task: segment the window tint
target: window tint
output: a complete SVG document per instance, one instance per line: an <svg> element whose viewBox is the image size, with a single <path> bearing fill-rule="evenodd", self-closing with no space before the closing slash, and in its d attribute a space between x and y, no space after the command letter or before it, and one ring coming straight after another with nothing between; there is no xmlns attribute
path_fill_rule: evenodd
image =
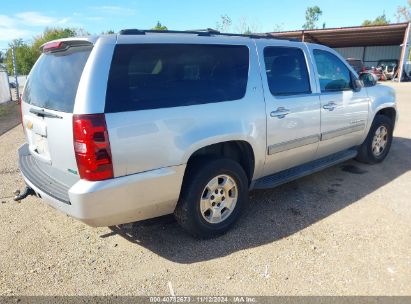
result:
<svg viewBox="0 0 411 304"><path fill-rule="evenodd" d="M208 45L149 44L142 44L138 45L118 45L115 49L109 76L106 98L105 112L115 112L174 107L235 100L243 98L246 92L247 81L248 77L249 53L248 48L244 46Z"/></svg>
<svg viewBox="0 0 411 304"><path fill-rule="evenodd" d="M63 52L50 53L41 55L33 70L31 72L26 84L23 96L23 100L28 103L37 106L48 109L65 112L73 112L75 99L81 75L88 58L91 51L91 47L73 47Z"/></svg>
<svg viewBox="0 0 411 304"><path fill-rule="evenodd" d="M321 90L322 92L329 91L334 91L351 90L351 75L349 70L345 64L336 56L330 52L319 50L314 50L314 55L317 67Z"/></svg>
<svg viewBox="0 0 411 304"><path fill-rule="evenodd" d="M308 72L305 57L303 51L297 48L279 47L266 47L264 50L264 57L269 88L273 95L289 95L310 93L310 85Z"/></svg>

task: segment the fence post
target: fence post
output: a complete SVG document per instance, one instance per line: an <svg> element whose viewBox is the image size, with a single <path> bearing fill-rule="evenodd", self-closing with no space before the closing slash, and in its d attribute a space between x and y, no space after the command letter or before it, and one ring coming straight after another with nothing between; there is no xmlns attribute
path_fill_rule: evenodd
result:
<svg viewBox="0 0 411 304"><path fill-rule="evenodd" d="M9 77L7 69L5 71L7 78L7 82L9 89L10 102L11 100L12 102L12 92L11 90Z"/></svg>
<svg viewBox="0 0 411 304"><path fill-rule="evenodd" d="M19 86L17 74L17 69L16 62L15 51L14 46L11 48L12 54L13 70L15 78L16 85L16 89L17 101L21 100L20 99L19 90Z"/></svg>
<svg viewBox="0 0 411 304"><path fill-rule="evenodd" d="M410 32L411 22L409 22L405 32L403 41L400 59L399 66L398 71L397 69L398 75L398 82L401 82L403 73L407 59L408 55L409 45Z"/></svg>

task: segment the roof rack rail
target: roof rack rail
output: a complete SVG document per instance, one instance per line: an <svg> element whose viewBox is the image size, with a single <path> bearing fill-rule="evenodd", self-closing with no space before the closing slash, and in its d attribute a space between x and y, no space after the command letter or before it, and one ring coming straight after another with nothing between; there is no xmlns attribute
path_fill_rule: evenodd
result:
<svg viewBox="0 0 411 304"><path fill-rule="evenodd" d="M207 28L205 29L201 29L189 30L186 31L190 32L205 32L217 34L221 34L221 32L215 29L211 28Z"/></svg>
<svg viewBox="0 0 411 304"><path fill-rule="evenodd" d="M135 29L122 29L124 30L120 30L119 33L121 35L144 35L145 33L146 32L141 30Z"/></svg>
<svg viewBox="0 0 411 304"><path fill-rule="evenodd" d="M267 33L257 34L249 34L227 33L222 33L217 30L210 28L206 28L208 29L192 30L181 31L175 30L150 30L128 29L124 29L119 32L120 35L144 35L147 33L157 33L180 34L195 34L199 36L212 36L216 35L217 36L238 37L242 37L256 39L264 38L267 39L285 40L292 41L301 41L296 39L280 37L276 37L271 35Z"/></svg>

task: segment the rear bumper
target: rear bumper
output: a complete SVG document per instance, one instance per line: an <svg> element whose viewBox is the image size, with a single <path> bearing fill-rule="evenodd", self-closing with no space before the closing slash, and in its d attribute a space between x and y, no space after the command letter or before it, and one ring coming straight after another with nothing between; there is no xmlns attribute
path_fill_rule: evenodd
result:
<svg viewBox="0 0 411 304"><path fill-rule="evenodd" d="M49 176L37 165L37 161L28 152L27 145L23 145L19 150L20 166L21 172L26 183L43 199L51 206L91 226L111 226L155 217L172 213L174 210L179 196L185 169L185 165L163 168L103 181L94 182L79 180L72 185L68 186L60 182L56 178Z"/></svg>

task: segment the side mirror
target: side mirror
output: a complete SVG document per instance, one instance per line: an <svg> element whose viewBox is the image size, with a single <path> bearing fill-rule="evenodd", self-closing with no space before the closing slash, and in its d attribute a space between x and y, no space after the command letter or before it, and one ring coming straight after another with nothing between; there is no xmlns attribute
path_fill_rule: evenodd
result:
<svg viewBox="0 0 411 304"><path fill-rule="evenodd" d="M365 87L371 87L376 85L377 83L377 79L374 74L370 73L362 73L361 75L360 73L359 80L361 80L362 81Z"/></svg>
<svg viewBox="0 0 411 304"><path fill-rule="evenodd" d="M364 85L363 81L359 79L355 79L354 84L355 82L355 87L359 89L357 90L361 90L362 87L363 89Z"/></svg>
<svg viewBox="0 0 411 304"><path fill-rule="evenodd" d="M354 92L358 92L361 91L361 90L364 86L364 84L362 80L358 79L354 79L353 83L352 84L352 88Z"/></svg>

